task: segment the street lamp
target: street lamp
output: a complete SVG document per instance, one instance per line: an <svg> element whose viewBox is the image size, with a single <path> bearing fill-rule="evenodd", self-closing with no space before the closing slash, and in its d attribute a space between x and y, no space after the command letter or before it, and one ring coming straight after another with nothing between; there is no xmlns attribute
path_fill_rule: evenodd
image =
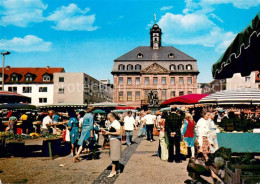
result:
<svg viewBox="0 0 260 184"><path fill-rule="evenodd" d="M3 55L3 61L2 65L3 63L2 70L2 89L4 92L4 67L5 55L9 55L11 53L7 51L3 52L0 52L1 55Z"/></svg>

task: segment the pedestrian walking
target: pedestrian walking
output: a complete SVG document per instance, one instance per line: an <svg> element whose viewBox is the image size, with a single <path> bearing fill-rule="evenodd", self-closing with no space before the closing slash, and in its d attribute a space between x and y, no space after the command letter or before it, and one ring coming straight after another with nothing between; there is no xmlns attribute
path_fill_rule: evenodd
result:
<svg viewBox="0 0 260 184"><path fill-rule="evenodd" d="M142 137L143 136L143 132L145 132L145 136L147 137L147 133L145 121L144 117L144 113L141 114L140 123L140 128L141 126L139 133L138 132L138 137Z"/></svg>
<svg viewBox="0 0 260 184"><path fill-rule="evenodd" d="M153 136L153 129L155 126L156 116L155 116L150 113L153 113L149 110L148 110L146 115L144 117L145 122L147 131L147 140L152 142L154 141Z"/></svg>
<svg viewBox="0 0 260 184"><path fill-rule="evenodd" d="M113 113L109 113L108 116L108 118L111 123L111 124L108 131L104 131L104 135L109 135L110 143L110 158L112 161L112 170L108 176L106 176L110 178L115 176L117 172L116 173L116 169L119 169L119 161L121 157L121 145L122 147L121 140L121 127L120 123L116 120L116 115Z"/></svg>
<svg viewBox="0 0 260 184"><path fill-rule="evenodd" d="M196 124L194 120L193 119L192 115L190 113L186 113L185 115L184 126L182 133L183 139L186 143L187 141L188 150L189 148L189 154L191 151L191 156L194 157L195 157L195 151L194 144L196 135L195 132L195 126ZM190 157L190 155L187 156Z"/></svg>
<svg viewBox="0 0 260 184"><path fill-rule="evenodd" d="M71 149L71 152L70 156L73 157L77 151L77 145L76 147L77 140L79 137L79 124L77 118L77 116L74 110L70 110L72 111L69 111L69 116L70 118L68 124L68 128L70 132Z"/></svg>
<svg viewBox="0 0 260 184"><path fill-rule="evenodd" d="M136 126L135 124L135 120L133 116L132 115L132 111L128 111L128 113L126 117L124 119L124 128L126 135L126 142L127 146L130 146L132 143L132 139L134 127Z"/></svg>
<svg viewBox="0 0 260 184"><path fill-rule="evenodd" d="M94 118L92 113L93 113L94 108L93 107L89 107L87 108L87 112L84 116L83 119L81 135L79 141L78 140L78 145L80 146L76 155L73 159L74 162L78 162L80 161L79 158L81 152L84 146L84 142L85 143L85 145L89 138L93 138L94 136L93 132Z"/></svg>

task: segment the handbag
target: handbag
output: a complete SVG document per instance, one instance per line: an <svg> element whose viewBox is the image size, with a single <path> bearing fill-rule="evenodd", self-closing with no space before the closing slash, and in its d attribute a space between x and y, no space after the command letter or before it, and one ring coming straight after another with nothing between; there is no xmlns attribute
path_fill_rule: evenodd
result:
<svg viewBox="0 0 260 184"><path fill-rule="evenodd" d="M66 128L66 134L65 132L66 136L65 134L65 140L66 142L70 142L70 132L68 128Z"/></svg>
<svg viewBox="0 0 260 184"><path fill-rule="evenodd" d="M187 142L183 141L181 141L180 144L180 150L181 154L186 155L188 155L188 149Z"/></svg>
<svg viewBox="0 0 260 184"><path fill-rule="evenodd" d="M123 132L122 137L122 141L126 141L126 136L125 132Z"/></svg>
<svg viewBox="0 0 260 184"><path fill-rule="evenodd" d="M154 128L153 129L153 135L155 136L159 136L159 132L158 129Z"/></svg>

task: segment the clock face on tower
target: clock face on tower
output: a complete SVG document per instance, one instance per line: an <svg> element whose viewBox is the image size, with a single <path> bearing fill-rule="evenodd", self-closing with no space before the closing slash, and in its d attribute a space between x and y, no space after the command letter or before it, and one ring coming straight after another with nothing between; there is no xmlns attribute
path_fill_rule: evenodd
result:
<svg viewBox="0 0 260 184"><path fill-rule="evenodd" d="M153 43L153 47L154 49L158 49L159 47L158 43Z"/></svg>

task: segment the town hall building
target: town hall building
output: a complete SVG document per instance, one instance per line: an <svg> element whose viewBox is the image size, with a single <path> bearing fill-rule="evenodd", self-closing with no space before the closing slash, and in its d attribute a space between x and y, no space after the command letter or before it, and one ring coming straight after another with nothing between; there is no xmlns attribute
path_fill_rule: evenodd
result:
<svg viewBox="0 0 260 184"><path fill-rule="evenodd" d="M199 73L195 59L172 46L162 46L161 38L162 32L160 28L156 23L150 30L150 46L140 46L114 60L114 63L112 72L114 83L114 95L113 93L114 102L135 107L143 107L148 105L148 94L151 90L156 93L159 99L159 104L167 99L178 96L197 93L197 76Z"/></svg>

